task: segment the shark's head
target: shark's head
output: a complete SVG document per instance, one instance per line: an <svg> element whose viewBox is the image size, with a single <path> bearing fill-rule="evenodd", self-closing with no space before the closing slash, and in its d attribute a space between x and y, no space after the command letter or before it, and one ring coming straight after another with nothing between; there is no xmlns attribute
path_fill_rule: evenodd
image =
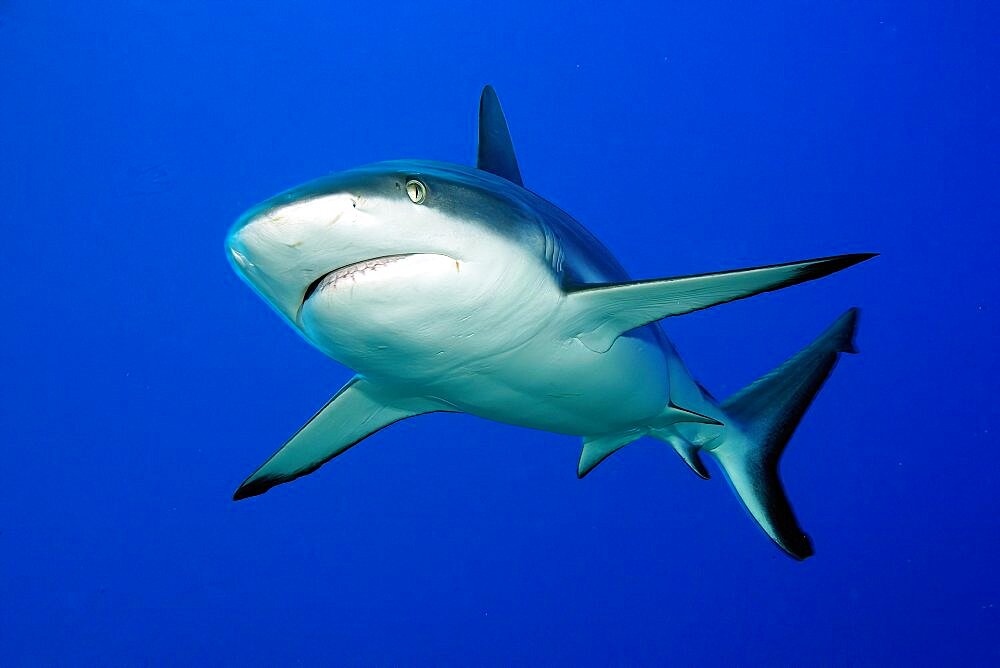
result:
<svg viewBox="0 0 1000 668"><path fill-rule="evenodd" d="M534 218L526 190L491 173L463 166L421 161L392 161L346 171L291 189L251 209L236 222L227 238L228 253L235 268L289 323L325 352L349 364L390 348L421 352L471 331L473 317L515 318L510 301L526 298L551 271L545 228Z"/></svg>

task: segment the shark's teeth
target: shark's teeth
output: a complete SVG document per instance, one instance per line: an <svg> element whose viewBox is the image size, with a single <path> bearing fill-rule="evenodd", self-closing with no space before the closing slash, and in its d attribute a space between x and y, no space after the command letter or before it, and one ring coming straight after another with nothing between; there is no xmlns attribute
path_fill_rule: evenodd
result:
<svg viewBox="0 0 1000 668"><path fill-rule="evenodd" d="M407 254L401 254L382 257L366 260L342 267L328 273L317 282L315 290L323 290L327 288L336 288L339 283L343 283L349 279L353 282L364 275L411 256Z"/></svg>

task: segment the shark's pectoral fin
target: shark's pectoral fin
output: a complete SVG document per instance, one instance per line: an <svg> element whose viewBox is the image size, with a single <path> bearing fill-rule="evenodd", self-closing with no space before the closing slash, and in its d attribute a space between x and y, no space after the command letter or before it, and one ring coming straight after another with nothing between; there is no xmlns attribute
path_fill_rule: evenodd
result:
<svg viewBox="0 0 1000 668"><path fill-rule="evenodd" d="M595 352L606 352L620 335L632 329L666 317L679 315L786 287L825 276L871 258L876 254L850 254L782 264L706 274L612 284L582 286L567 293L567 304L570 310L568 336L577 338Z"/></svg>
<svg viewBox="0 0 1000 668"><path fill-rule="evenodd" d="M481 95L479 115L479 127L477 169L490 172L523 187L522 180L506 120L496 93L492 86L486 85Z"/></svg>
<svg viewBox="0 0 1000 668"><path fill-rule="evenodd" d="M448 410L444 405L423 398L396 400L388 403L380 399L377 389L370 381L357 376L350 381L310 420L256 471L244 481L236 491L233 498L237 500L261 494L273 487L310 473L373 433L403 419L425 413Z"/></svg>

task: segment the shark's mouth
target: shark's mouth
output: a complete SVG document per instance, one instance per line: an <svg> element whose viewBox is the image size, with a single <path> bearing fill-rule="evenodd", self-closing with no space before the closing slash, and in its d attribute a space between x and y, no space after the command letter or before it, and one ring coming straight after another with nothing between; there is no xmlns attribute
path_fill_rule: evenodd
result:
<svg viewBox="0 0 1000 668"><path fill-rule="evenodd" d="M368 273L377 271L381 268L413 256L416 254L399 254L368 259L337 268L319 277L310 284L305 291L302 300L303 305L316 291L321 291L329 287L335 287L340 282L354 282Z"/></svg>

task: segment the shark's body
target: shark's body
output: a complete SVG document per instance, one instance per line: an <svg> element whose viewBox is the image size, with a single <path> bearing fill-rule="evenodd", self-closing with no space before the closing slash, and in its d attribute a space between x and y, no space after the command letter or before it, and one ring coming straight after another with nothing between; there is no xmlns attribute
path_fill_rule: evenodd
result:
<svg viewBox="0 0 1000 668"><path fill-rule="evenodd" d="M359 373L304 427L237 490L236 499L251 496L309 472L377 430L406 417L437 411L461 411L500 422L585 437L577 473L582 477L612 452L646 434L670 443L699 476L709 476L697 452L704 449L716 457L750 512L778 545L797 559L812 554L809 540L798 527L777 478L777 457L840 352L850 350L856 314L852 309L815 342L780 369L720 405L690 375L656 320L826 275L871 256L849 255L717 274L633 282L611 253L572 217L523 187L507 129L496 95L487 86L481 102L478 168L428 161L393 161L344 172L290 190L250 210L234 226L226 242L235 268L299 333L325 353Z"/></svg>

